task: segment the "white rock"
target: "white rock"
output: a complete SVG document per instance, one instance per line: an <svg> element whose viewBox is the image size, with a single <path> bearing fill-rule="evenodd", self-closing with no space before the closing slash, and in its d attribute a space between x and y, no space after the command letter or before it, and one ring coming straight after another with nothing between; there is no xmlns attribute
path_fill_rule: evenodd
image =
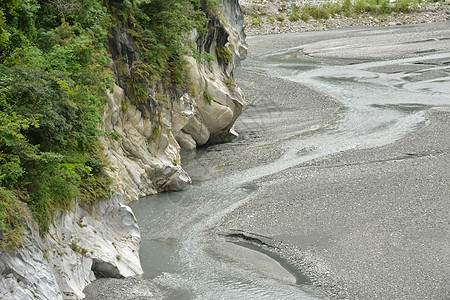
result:
<svg viewBox="0 0 450 300"><path fill-rule="evenodd" d="M142 274L138 251L140 238L138 225L132 211L125 203L123 196L115 193L110 199L99 201L89 213L77 205L73 212L61 213L49 230L48 234L42 239L34 224L30 224L30 234L26 236L23 247L17 249L12 253L0 252L0 299L84 299L83 289L95 278L93 271L104 271L105 275L112 276L127 277Z"/></svg>

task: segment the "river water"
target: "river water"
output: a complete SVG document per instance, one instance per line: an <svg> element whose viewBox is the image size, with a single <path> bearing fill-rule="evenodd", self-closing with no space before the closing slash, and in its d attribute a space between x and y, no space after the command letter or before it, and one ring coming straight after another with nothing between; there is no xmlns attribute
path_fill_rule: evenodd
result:
<svg viewBox="0 0 450 300"><path fill-rule="evenodd" d="M307 135L292 132L291 137L282 143L283 155L275 161L223 177L194 184L191 189L180 192L161 194L145 198L130 204L139 222L142 238L140 254L145 276L161 287L169 299L320 299L321 297L302 275L291 268L281 259L250 246L237 245L225 237L214 234L213 229L223 217L246 202L257 191L253 181L308 161L345 150L370 148L384 145L399 139L423 122L426 110L432 107L448 105L450 97L450 76L424 76L431 72L449 74L449 65L434 62L450 61L450 53L387 61L364 62L347 65L335 65L312 61L303 55L302 46L254 58L243 63L245 67L265 70L269 75L298 82L334 98L345 106L340 117L334 123L321 127ZM385 72L390 65L405 70L400 72Z"/></svg>

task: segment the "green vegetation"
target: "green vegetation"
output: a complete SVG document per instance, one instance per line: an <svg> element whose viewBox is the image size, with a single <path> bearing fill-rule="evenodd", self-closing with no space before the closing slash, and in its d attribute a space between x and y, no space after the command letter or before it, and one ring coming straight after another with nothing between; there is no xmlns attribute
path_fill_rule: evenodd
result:
<svg viewBox="0 0 450 300"><path fill-rule="evenodd" d="M225 46L217 46L216 49L216 53L218 58L222 59L225 63L225 64L229 64L233 59L233 55L231 51Z"/></svg>
<svg viewBox="0 0 450 300"><path fill-rule="evenodd" d="M331 17L337 17L341 16L350 17L357 17L363 14L380 15L388 14L396 12L399 13L409 13L415 11L420 8L425 1L437 2L437 0L397 0L392 2L389 0L341 0L338 2L328 2L316 5L305 5L300 9L295 3L290 8L285 4L281 4L278 10L280 12L286 12L291 11L287 15L288 20L292 22L296 22L300 20L307 22L311 17L316 20L327 19ZM262 23L266 20L262 17L267 16L266 22L274 23L274 17L278 22L283 22L285 18L284 14L273 15L269 15L259 6L254 6L251 12L244 12L248 23L255 27L261 27Z"/></svg>
<svg viewBox="0 0 450 300"><path fill-rule="evenodd" d="M291 22L295 22L301 19L300 18L300 17L298 9L296 5L294 3L292 6L292 12L289 16L288 18Z"/></svg>
<svg viewBox="0 0 450 300"><path fill-rule="evenodd" d="M109 2L109 10L116 13L116 22L123 24L127 31L137 42L141 58L140 62L133 62L130 75L125 77L127 90L133 102L146 102L148 97L145 86L161 80L166 84L185 84L185 55L202 56L194 51L193 42L186 38L194 28L201 34L205 32L204 26L207 22L205 12L211 10L215 11L218 6L212 0L204 2L205 7L201 10L200 0L141 0L137 1ZM205 60L210 59L206 55Z"/></svg>
<svg viewBox="0 0 450 300"><path fill-rule="evenodd" d="M109 195L110 180L104 172L107 164L99 138L107 134L99 130L107 91L111 86L114 78L106 66L111 60L107 52L108 30L113 27L125 30L134 37L139 48L141 60L127 67L127 57L119 58L117 64L120 75L124 77L127 91L132 101L143 102L147 100L147 84L157 80L186 85L184 54L191 54L192 46L186 37L196 27L201 34L207 21L206 14L218 9L218 1L202 1L203 8L199 0L52 0L1 0L0 8L0 249L11 249L21 244L24 228L23 221L31 215L39 224L43 235L48 230L56 211L71 209L75 200L84 205L90 205L98 199ZM122 108L125 112L128 108L125 102Z"/></svg>
<svg viewBox="0 0 450 300"><path fill-rule="evenodd" d="M224 78L223 81L227 87L231 87L233 84L233 77L228 75L229 74L224 74Z"/></svg>
<svg viewBox="0 0 450 300"><path fill-rule="evenodd" d="M276 21L283 22L284 22L285 18L285 16L281 14L279 15L277 15L276 19L278 20Z"/></svg>
<svg viewBox="0 0 450 300"><path fill-rule="evenodd" d="M76 243L77 242L72 241L70 245L69 245L71 249L75 252L76 252L84 256L86 256L87 255L89 251L87 249L83 248Z"/></svg>
<svg viewBox="0 0 450 300"><path fill-rule="evenodd" d="M211 94L209 92L205 91L204 92L204 100L208 105L212 105L213 98Z"/></svg>
<svg viewBox="0 0 450 300"><path fill-rule="evenodd" d="M364 13L368 13L376 15L388 14L394 12L408 13L417 9L424 0L399 0L392 2L388 0L356 0L352 2L351 0L342 0L341 2L335 3L325 3L318 5L307 5L302 8L300 19L306 22L310 16L317 20L330 18L330 16L337 16L342 14L347 17L360 15Z"/></svg>
<svg viewBox="0 0 450 300"><path fill-rule="evenodd" d="M308 21L310 17L309 10L309 6L307 5L305 5L302 10L301 12L300 19L305 22L307 22Z"/></svg>
<svg viewBox="0 0 450 300"><path fill-rule="evenodd" d="M109 19L106 9L94 0L75 2L74 8L33 0L7 0L0 3L1 22L0 27L0 189L0 228L2 232L1 249L8 249L20 245L24 229L21 221L28 216L28 208L44 234L48 229L53 215L58 209L65 210L71 208L74 198L85 204L93 203L97 198L108 194L109 181L103 170L106 164L98 137L105 134L98 129L104 104L106 100L105 90L111 85L112 77L104 66L109 60L106 52L105 41Z"/></svg>

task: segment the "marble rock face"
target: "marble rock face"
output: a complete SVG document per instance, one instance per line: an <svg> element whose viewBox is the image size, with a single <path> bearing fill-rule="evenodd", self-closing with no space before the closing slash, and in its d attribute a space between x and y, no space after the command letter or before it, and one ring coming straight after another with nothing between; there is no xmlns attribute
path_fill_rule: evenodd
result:
<svg viewBox="0 0 450 300"><path fill-rule="evenodd" d="M23 247L16 249L11 253L5 252L0 252L0 299L84 299L83 289L98 276L122 278L142 274L138 251L140 238L138 225L133 213L121 194L115 194L109 199L100 201L88 211L77 205L73 211L59 215L47 234L43 239L37 229L30 223Z"/></svg>
<svg viewBox="0 0 450 300"><path fill-rule="evenodd" d="M237 134L233 127L237 118L243 111L245 104L241 90L233 82L233 68L246 56L246 50L243 15L237 0L224 0L221 6L222 12L220 17L209 14L208 34L200 36L194 31L190 38L196 42L199 53L208 53L214 58L208 62L186 57L190 91L182 90L175 86L168 87L157 83L153 86L146 86L148 98L143 104L131 101L126 89L125 81L118 73L114 90L108 93L109 100L104 112L104 127L106 131L119 134L121 138L117 140L105 139L105 148L112 164L110 175L114 178L116 190L122 193L127 201L133 201L145 196L164 191L180 190L190 185L191 180L188 174L181 168L180 148L192 149L207 144L227 142L235 138ZM117 71L117 62L124 57L128 57L128 62L121 67L131 71L133 61L139 61L138 50L132 38L120 30L112 31L110 44L114 64L113 69ZM220 47L233 55L233 59L224 59L216 50Z"/></svg>

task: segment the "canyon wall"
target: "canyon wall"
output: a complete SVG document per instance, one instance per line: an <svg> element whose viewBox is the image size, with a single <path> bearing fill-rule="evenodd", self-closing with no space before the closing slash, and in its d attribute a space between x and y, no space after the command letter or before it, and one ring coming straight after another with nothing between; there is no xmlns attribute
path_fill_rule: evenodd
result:
<svg viewBox="0 0 450 300"><path fill-rule="evenodd" d="M113 194L109 199L99 200L95 207L85 208L77 205L69 212L59 213L46 236L41 238L36 223L28 221L28 230L23 246L11 252L0 252L0 299L84 299L83 288L99 276L120 278L142 274L139 258L139 229L133 213L126 203L159 192L183 189L191 183L190 177L181 167L180 148L193 149L204 145L231 141L237 135L233 127L235 120L241 113L245 105L240 89L233 83L233 68L246 53L243 15L237 0L222 0L220 13L208 13L207 34L192 33L191 39L196 43L198 53L209 53L212 59L206 61L188 57L188 78L190 93L176 86L168 86L158 82L153 86L147 86L148 101L136 104L131 101L125 86L117 71L118 58L127 57L125 71L131 67L133 62L139 60L139 54L131 36L121 29L111 30L110 47L113 60L110 66L117 74L115 88L108 92L108 99L103 118L105 131L120 135L119 140L104 138L105 150L111 163L110 175L114 180Z"/></svg>

